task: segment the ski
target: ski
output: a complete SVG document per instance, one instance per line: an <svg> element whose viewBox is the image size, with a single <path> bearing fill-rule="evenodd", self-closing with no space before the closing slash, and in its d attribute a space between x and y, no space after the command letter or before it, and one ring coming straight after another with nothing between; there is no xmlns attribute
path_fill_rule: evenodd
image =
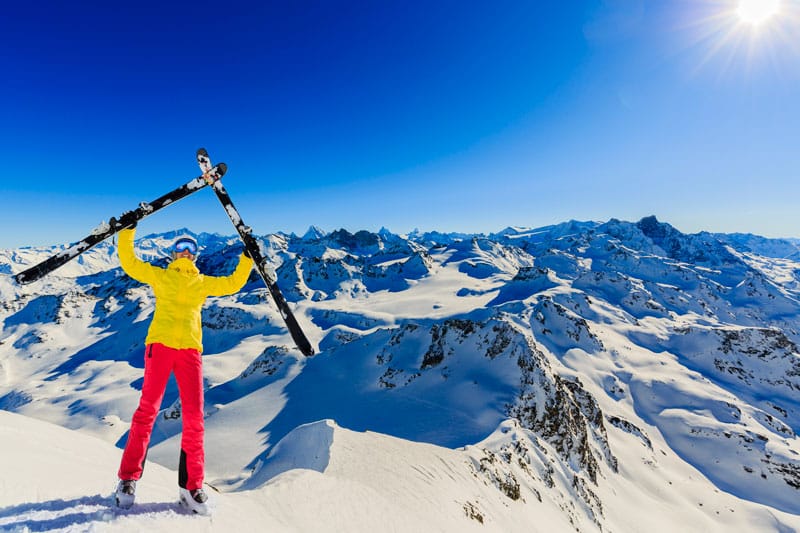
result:
<svg viewBox="0 0 800 533"><path fill-rule="evenodd" d="M227 168L223 162L204 171L202 175L150 202L142 202L135 210L125 212L117 218L113 217L107 222L103 222L98 226L85 238L73 244L66 249L34 266L13 276L14 280L20 284L27 284L39 279L65 264L121 230L144 218L208 185L218 182L225 173Z"/></svg>
<svg viewBox="0 0 800 533"><path fill-rule="evenodd" d="M244 224L241 217L232 202L226 190L220 181L215 181L211 186L237 231L248 253L255 263L256 270L266 285L283 318L290 333L296 345L305 356L313 356L315 351L298 323L277 284L274 273L269 268L266 260L261 253L260 247L252 234L252 229ZM197 161L204 173L212 168L209 156L206 149L202 148L197 151Z"/></svg>

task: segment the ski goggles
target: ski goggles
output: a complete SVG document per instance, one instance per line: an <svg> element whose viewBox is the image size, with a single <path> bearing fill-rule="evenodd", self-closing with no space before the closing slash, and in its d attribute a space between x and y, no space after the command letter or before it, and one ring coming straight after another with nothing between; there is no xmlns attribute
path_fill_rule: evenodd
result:
<svg viewBox="0 0 800 533"><path fill-rule="evenodd" d="M174 244L174 250L179 253L182 252L187 251L193 255L197 255L197 244L190 240L180 240Z"/></svg>

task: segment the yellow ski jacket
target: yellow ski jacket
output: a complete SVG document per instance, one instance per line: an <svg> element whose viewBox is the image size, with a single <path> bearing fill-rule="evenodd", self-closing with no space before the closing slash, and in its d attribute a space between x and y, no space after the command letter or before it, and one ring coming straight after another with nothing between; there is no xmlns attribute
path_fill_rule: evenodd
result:
<svg viewBox="0 0 800 533"><path fill-rule="evenodd" d="M245 285L254 264L253 260L243 255L232 275L224 277L214 277L201 274L194 263L186 258L179 258L170 263L167 268L158 267L141 260L135 255L134 246L135 229L126 229L119 232L118 252L122 269L133 279L151 286L156 299L155 310L145 343L160 343L175 349L192 348L202 352L202 340L201 309L208 296L222 296L236 293Z"/></svg>

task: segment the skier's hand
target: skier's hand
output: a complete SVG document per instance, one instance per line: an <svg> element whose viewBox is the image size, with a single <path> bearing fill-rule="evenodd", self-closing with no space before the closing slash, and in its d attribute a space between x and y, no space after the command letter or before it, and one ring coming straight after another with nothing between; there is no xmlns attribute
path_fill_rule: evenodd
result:
<svg viewBox="0 0 800 533"><path fill-rule="evenodd" d="M126 226L119 228L122 226L122 222L115 217L111 217L109 220L109 224L112 229L135 229L137 225L137 221L133 220L131 223ZM121 215L124 217L126 214Z"/></svg>

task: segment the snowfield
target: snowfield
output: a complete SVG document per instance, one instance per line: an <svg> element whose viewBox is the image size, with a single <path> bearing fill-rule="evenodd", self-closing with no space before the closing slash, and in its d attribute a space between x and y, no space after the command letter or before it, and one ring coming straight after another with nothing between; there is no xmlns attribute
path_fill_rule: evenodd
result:
<svg viewBox="0 0 800 533"><path fill-rule="evenodd" d="M640 221L572 222L538 229L510 228L494 235L357 233L311 229L303 236L281 234L258 238L281 287L319 355L306 359L295 347L256 273L239 295L209 299L203 313L207 479L214 509L212 518L185 515L176 502L181 410L174 380L168 386L133 510L120 512L111 503L116 471L141 386L143 343L154 302L150 291L121 273L112 242L103 243L39 282L16 287L9 276L66 247L0 250L0 531L244 530L273 531L800 531L800 257L796 243L744 235L684 234L650 216ZM200 271L224 275L232 269L241 246L236 237L200 234ZM176 233L138 237L139 256L162 264Z"/></svg>
<svg viewBox="0 0 800 533"><path fill-rule="evenodd" d="M176 473L151 462L137 488L137 502L131 510L118 510L112 504L115 471L121 451L99 439L16 414L0 411L0 464L3 474L0 484L0 530L7 531L287 531L507 531L600 531L573 506L580 497L571 482L569 470L550 471L548 455L554 453L509 419L482 443L456 450L399 439L381 434L348 431L328 419L299 427L284 438L254 474L247 489L223 493L208 489L213 513L210 518L187 514L177 503ZM608 504L606 527L614 531L750 531L800 527L800 518L744 502L722 492L681 464L669 464L676 483L665 484L645 470L626 480L619 476L613 486L600 486L596 496Z"/></svg>

